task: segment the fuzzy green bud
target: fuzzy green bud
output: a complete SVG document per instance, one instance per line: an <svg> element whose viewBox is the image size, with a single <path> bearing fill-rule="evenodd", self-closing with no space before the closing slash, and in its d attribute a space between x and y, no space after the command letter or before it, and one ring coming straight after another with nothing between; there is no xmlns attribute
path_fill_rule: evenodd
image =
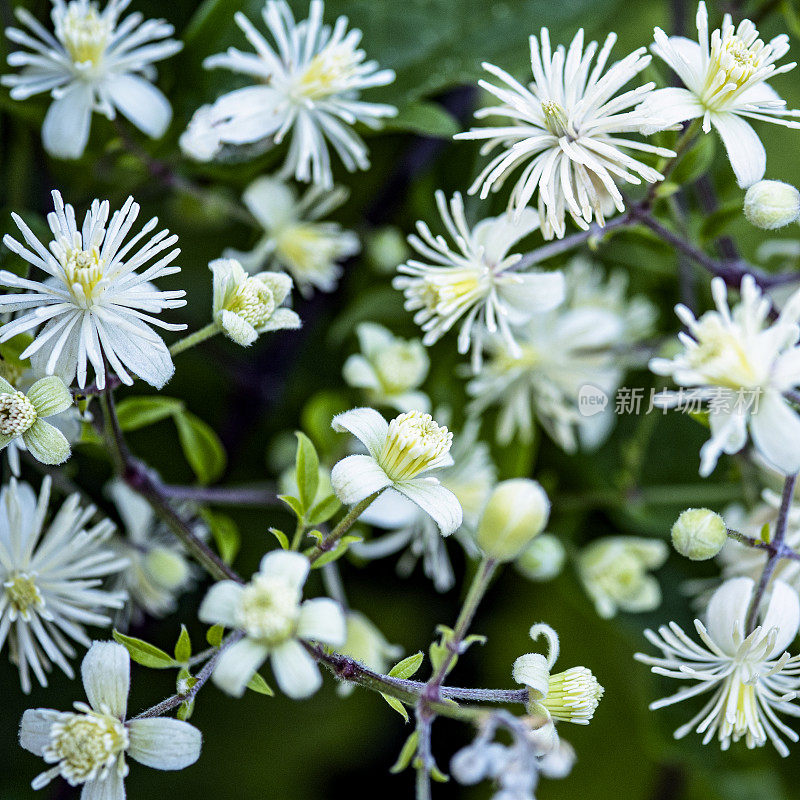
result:
<svg viewBox="0 0 800 800"><path fill-rule="evenodd" d="M479 522L476 539L478 545L487 557L499 561L511 561L517 558L521 553L544 528L548 521L550 506L548 497L538 482L528 479L511 479L499 483L492 492Z"/></svg>
<svg viewBox="0 0 800 800"><path fill-rule="evenodd" d="M149 550L145 557L145 569L152 580L161 587L169 591L176 591L184 585L189 575L189 567L182 555L169 548L161 546L156 546Z"/></svg>
<svg viewBox="0 0 800 800"><path fill-rule="evenodd" d="M698 561L711 559L719 553L727 539L727 529L723 518L718 514L706 508L688 509L681 513L671 530L672 543L678 552L691 560Z"/></svg>
<svg viewBox="0 0 800 800"><path fill-rule="evenodd" d="M745 216L751 224L762 229L770 230L784 227L800 216L800 193L794 186L780 181L768 180L762 180L750 186L746 193L744 203L744 212Z"/></svg>
<svg viewBox="0 0 800 800"><path fill-rule="evenodd" d="M516 568L526 577L534 581L547 581L556 577L562 570L566 555L564 547L556 536L549 534L542 534L534 539L523 551L515 563Z"/></svg>

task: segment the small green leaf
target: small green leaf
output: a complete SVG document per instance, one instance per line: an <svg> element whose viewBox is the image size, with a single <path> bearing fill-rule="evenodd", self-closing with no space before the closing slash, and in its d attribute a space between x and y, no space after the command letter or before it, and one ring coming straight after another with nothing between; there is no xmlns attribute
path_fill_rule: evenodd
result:
<svg viewBox="0 0 800 800"><path fill-rule="evenodd" d="M328 521L340 509L341 504L335 494L331 494L313 506L306 516L306 522L310 525L318 525Z"/></svg>
<svg viewBox="0 0 800 800"><path fill-rule="evenodd" d="M729 225L740 218L742 214L742 206L741 201L733 201L722 206L718 209L710 214L704 216L700 227L699 238L705 242L716 238L723 234Z"/></svg>
<svg viewBox="0 0 800 800"><path fill-rule="evenodd" d="M272 527L268 531L273 534L279 542L282 549L287 550L291 547L287 535L282 531Z"/></svg>
<svg viewBox="0 0 800 800"><path fill-rule="evenodd" d="M424 654L420 651L415 654L409 656L403 659L394 666L388 673L389 676L403 679L407 679L416 673L424 660Z"/></svg>
<svg viewBox="0 0 800 800"><path fill-rule="evenodd" d="M223 513L213 512L204 508L200 513L210 527L214 541L221 557L226 564L231 564L238 553L241 542L241 537L237 526L231 518Z"/></svg>
<svg viewBox="0 0 800 800"><path fill-rule="evenodd" d="M319 460L315 447L309 438L302 432L296 431L297 442L296 461L296 481L298 488L299 497L304 513L309 509L314 502L317 493L319 482Z"/></svg>
<svg viewBox="0 0 800 800"><path fill-rule="evenodd" d="M304 516L305 508L301 500L290 495L278 495L278 499L282 501L288 505L296 515L298 519L302 519Z"/></svg>
<svg viewBox="0 0 800 800"><path fill-rule="evenodd" d="M146 667L156 669L164 669L178 666L175 660L162 650L155 646L143 640L127 636L114 629L113 634L114 640L125 646L134 662Z"/></svg>
<svg viewBox="0 0 800 800"><path fill-rule="evenodd" d="M194 698L188 701L184 701L178 708L176 715L179 720L185 721L189 719L193 713L195 702Z"/></svg>
<svg viewBox="0 0 800 800"><path fill-rule="evenodd" d="M760 531L760 539L766 543L770 543L771 537L770 527L769 523L764 523Z"/></svg>
<svg viewBox="0 0 800 800"><path fill-rule="evenodd" d="M225 469L226 461L225 451L217 435L209 425L192 413L185 410L173 416L177 429L182 449L188 463L201 483L208 484L219 478Z"/></svg>
<svg viewBox="0 0 800 800"><path fill-rule="evenodd" d="M181 627L181 632L175 646L174 652L176 661L183 663L188 662L192 654L192 649L190 637L186 626L182 624Z"/></svg>
<svg viewBox="0 0 800 800"><path fill-rule="evenodd" d="M713 160L715 152L715 136L701 135L694 143L691 148L682 158L670 178L671 182L680 186L685 186L694 182L707 172Z"/></svg>
<svg viewBox="0 0 800 800"><path fill-rule="evenodd" d="M206 639L209 645L213 647L220 647L224 636L224 626L220 625L213 625L206 633Z"/></svg>
<svg viewBox="0 0 800 800"><path fill-rule="evenodd" d="M416 754L419 736L418 731L414 731L407 739L402 748L396 762L390 769L391 774L397 774L405 770L409 766L414 755Z"/></svg>
<svg viewBox="0 0 800 800"><path fill-rule="evenodd" d="M269 686L261 675L257 671L248 683L247 688L257 693L270 697L274 696L274 692Z"/></svg>
<svg viewBox="0 0 800 800"><path fill-rule="evenodd" d="M179 399L161 396L137 396L124 398L117 406L117 414L122 431L133 431L149 426L180 413L184 411L184 403Z"/></svg>
<svg viewBox="0 0 800 800"><path fill-rule="evenodd" d="M429 656L434 673L438 671L450 652L448 648L438 643L432 643L429 649Z"/></svg>
<svg viewBox="0 0 800 800"><path fill-rule="evenodd" d="M352 543L362 541L362 537L357 535L346 535L337 543L336 547L320 556L313 564L312 568L317 569L342 557Z"/></svg>
<svg viewBox="0 0 800 800"><path fill-rule="evenodd" d="M386 694L381 693L381 695L388 704L403 717L407 724L409 721L409 717L406 709L398 699Z"/></svg>

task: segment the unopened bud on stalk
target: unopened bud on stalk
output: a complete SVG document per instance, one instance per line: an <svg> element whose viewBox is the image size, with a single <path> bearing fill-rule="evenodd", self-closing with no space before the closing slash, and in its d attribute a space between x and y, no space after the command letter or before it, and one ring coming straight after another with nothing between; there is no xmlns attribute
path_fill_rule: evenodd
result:
<svg viewBox="0 0 800 800"><path fill-rule="evenodd" d="M757 227L768 230L784 227L800 216L800 192L794 186L780 181L768 180L762 180L752 185L746 192L744 203L744 213L749 222Z"/></svg>
<svg viewBox="0 0 800 800"><path fill-rule="evenodd" d="M522 552L515 562L515 566L525 577L535 581L548 581L559 575L563 567L566 555L564 547L556 536L549 534L542 534L534 539Z"/></svg>
<svg viewBox="0 0 800 800"><path fill-rule="evenodd" d="M708 509L700 508L698 509L688 509L682 512L672 528L671 535L674 547L680 554L692 560L698 561L711 559L719 553L727 539L727 528L722 516Z"/></svg>

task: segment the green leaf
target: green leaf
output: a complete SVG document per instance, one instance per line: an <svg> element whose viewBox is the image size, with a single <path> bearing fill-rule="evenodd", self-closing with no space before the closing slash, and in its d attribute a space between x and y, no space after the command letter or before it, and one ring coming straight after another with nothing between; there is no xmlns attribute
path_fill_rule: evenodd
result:
<svg viewBox="0 0 800 800"><path fill-rule="evenodd" d="M134 431L154 424L184 411L184 403L179 399L161 396L137 396L124 398L117 406L117 413L120 426L123 431Z"/></svg>
<svg viewBox="0 0 800 800"><path fill-rule="evenodd" d="M770 543L771 537L770 527L769 523L764 523L760 531L760 539L766 543Z"/></svg>
<svg viewBox="0 0 800 800"><path fill-rule="evenodd" d="M722 206L710 214L703 217L702 223L700 227L699 238L705 242L714 239L723 234L729 225L740 218L742 214L742 205L741 201L733 201Z"/></svg>
<svg viewBox="0 0 800 800"><path fill-rule="evenodd" d="M319 460L315 447L309 438L302 432L296 430L295 434L297 438L296 467L295 477L298 488L299 497L304 513L310 508L315 499L319 483Z"/></svg>
<svg viewBox="0 0 800 800"><path fill-rule="evenodd" d="M409 766L414 755L416 754L419 736L418 731L414 731L407 739L402 748L396 762L390 769L391 774L397 774L405 770Z"/></svg>
<svg viewBox="0 0 800 800"><path fill-rule="evenodd" d="M209 425L192 413L185 410L173 416L177 429L182 449L189 464L201 483L208 484L219 478L225 469L226 461L226 455L223 447L217 435Z"/></svg>
<svg viewBox="0 0 800 800"><path fill-rule="evenodd" d="M312 569L317 569L342 557L348 549L349 545L355 542L361 541L363 537L356 535L346 535L338 542L335 548L319 557L312 565ZM310 535L313 535L313 530Z"/></svg>
<svg viewBox="0 0 800 800"><path fill-rule="evenodd" d="M132 660L136 663L149 668L158 669L164 669L178 666L175 660L162 650L146 641L133 637L127 636L114 629L113 634L114 640L126 647Z"/></svg>
<svg viewBox="0 0 800 800"><path fill-rule="evenodd" d="M278 495L278 499L287 504L299 519L303 519L305 510L305 508L301 500L291 495Z"/></svg>
<svg viewBox="0 0 800 800"><path fill-rule="evenodd" d="M416 673L424 660L424 654L420 651L415 654L409 656L403 659L394 666L388 673L389 676L403 679L407 679Z"/></svg>
<svg viewBox="0 0 800 800"><path fill-rule="evenodd" d="M381 695L388 704L403 717L407 724L409 721L409 717L406 709L402 703L398 699L386 694L381 693Z"/></svg>
<svg viewBox="0 0 800 800"><path fill-rule="evenodd" d="M241 543L241 535L235 522L225 514L204 509L200 513L209 526L220 556L226 564L231 564L238 553Z"/></svg>
<svg viewBox="0 0 800 800"><path fill-rule="evenodd" d="M263 677L257 672L256 672L248 683L247 688L257 693L270 697L274 696L274 693Z"/></svg>
<svg viewBox="0 0 800 800"><path fill-rule="evenodd" d="M331 494L313 506L306 516L306 522L310 525L318 525L327 521L337 513L341 506L341 503L335 494Z"/></svg>
<svg viewBox="0 0 800 800"><path fill-rule="evenodd" d="M190 718L193 712L195 704L194 697L191 700L183 702L178 708L176 715L178 720L186 721Z"/></svg>
<svg viewBox="0 0 800 800"><path fill-rule="evenodd" d="M224 636L224 626L220 625L213 625L206 633L206 639L209 645L213 647L220 647Z"/></svg>
<svg viewBox="0 0 800 800"><path fill-rule="evenodd" d="M393 130L408 131L425 136L449 139L461 130L459 122L444 108L436 103L429 101L419 100L404 106L395 117L387 120L385 125L386 129Z"/></svg>
<svg viewBox="0 0 800 800"><path fill-rule="evenodd" d="M192 649L190 637L186 626L182 624L181 627L181 632L175 646L174 653L176 661L183 663L188 662L192 654Z"/></svg>
<svg viewBox="0 0 800 800"><path fill-rule="evenodd" d="M686 186L694 182L709 170L714 157L716 136L710 135L700 135L691 148L683 157L670 177L670 182L680 186Z"/></svg>
<svg viewBox="0 0 800 800"><path fill-rule="evenodd" d="M276 528L270 527L269 532L273 534L279 542L282 549L287 550L290 548L289 540L286 534L282 531Z"/></svg>

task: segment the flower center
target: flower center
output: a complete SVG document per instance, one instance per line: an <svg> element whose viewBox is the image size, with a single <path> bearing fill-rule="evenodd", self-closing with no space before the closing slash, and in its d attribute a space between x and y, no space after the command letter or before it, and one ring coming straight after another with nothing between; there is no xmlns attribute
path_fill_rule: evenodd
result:
<svg viewBox="0 0 800 800"><path fill-rule="evenodd" d="M418 411L413 411L398 416L390 422L387 439L378 460L381 467L393 481L407 480L442 463L452 444L452 433L444 426L440 427L429 414L424 414Z"/></svg>
<svg viewBox="0 0 800 800"><path fill-rule="evenodd" d="M568 135L568 119L564 110L559 104L552 100L545 100L542 104L542 111L544 119L544 125L551 134L560 138Z"/></svg>
<svg viewBox="0 0 800 800"><path fill-rule="evenodd" d="M552 719L587 724L592 717L605 691L590 670L584 667L574 667L558 674L550 675L547 696L539 702L551 712Z"/></svg>
<svg viewBox="0 0 800 800"><path fill-rule="evenodd" d="M299 612L300 593L296 587L291 585L281 578L258 575L244 588L237 614L238 626L251 638L258 639L269 645L277 645L292 637L295 631Z"/></svg>
<svg viewBox="0 0 800 800"><path fill-rule="evenodd" d="M127 731L121 721L112 715L94 712L82 703L76 705L82 709L86 708L86 713L64 713L50 727L50 742L42 754L48 763L58 762L59 773L73 786L92 780L105 777L128 746L129 740Z"/></svg>
<svg viewBox="0 0 800 800"><path fill-rule="evenodd" d="M74 64L98 65L104 54L114 28L114 22L112 17L99 14L95 3L89 3L84 0L73 0L67 5L66 13L61 16L56 30L58 37L63 44Z"/></svg>
<svg viewBox="0 0 800 800"><path fill-rule="evenodd" d="M303 97L314 100L322 99L347 90L352 79L356 76L360 58L359 53L346 43L329 44L313 58L297 83L297 93Z"/></svg>
<svg viewBox="0 0 800 800"><path fill-rule="evenodd" d="M265 323L273 313L275 306L273 294L263 282L250 276L238 286L234 295L227 305L227 309L257 328Z"/></svg>
<svg viewBox="0 0 800 800"><path fill-rule="evenodd" d="M488 269L464 268L448 269L442 272L426 276L419 291L419 298L430 312L444 316L468 307L489 291Z"/></svg>
<svg viewBox="0 0 800 800"><path fill-rule="evenodd" d="M418 342L394 342L376 354L375 359L375 368L382 386L388 394L399 393L417 387L424 378L427 368L427 362L423 348Z"/></svg>
<svg viewBox="0 0 800 800"><path fill-rule="evenodd" d="M279 258L291 265L293 271L300 277L327 272L337 255L337 247L334 238L325 235L318 225L303 223L288 226L275 234L276 246L276 252Z"/></svg>
<svg viewBox="0 0 800 800"><path fill-rule="evenodd" d="M692 332L696 340L696 346L690 348L687 353L688 360L691 366L706 377L710 383L732 389L755 388L763 384L767 377L770 364L758 364L752 359L734 331L722 323L718 316L712 312L702 317Z"/></svg>
<svg viewBox="0 0 800 800"><path fill-rule="evenodd" d="M33 425L37 418L37 411L26 395L19 391L11 393L0 393L0 433L4 436L18 436L25 432Z"/></svg>
<svg viewBox="0 0 800 800"><path fill-rule="evenodd" d="M65 279L74 298L81 305L87 306L93 303L96 288L103 278L104 270L104 263L100 256L98 248L94 247L90 250L68 250L64 267Z"/></svg>
<svg viewBox="0 0 800 800"><path fill-rule="evenodd" d="M44 608L45 603L34 581L34 577L26 573L19 572L14 574L3 584L7 598L14 616L18 616L27 621L31 616L31 609L37 611Z"/></svg>
<svg viewBox="0 0 800 800"><path fill-rule="evenodd" d="M744 20L736 33L731 25L722 32L718 30L712 34L710 57L705 86L701 97L706 105L712 108L723 104L737 94L760 69L768 64L769 50L758 37L758 32L750 21Z"/></svg>

